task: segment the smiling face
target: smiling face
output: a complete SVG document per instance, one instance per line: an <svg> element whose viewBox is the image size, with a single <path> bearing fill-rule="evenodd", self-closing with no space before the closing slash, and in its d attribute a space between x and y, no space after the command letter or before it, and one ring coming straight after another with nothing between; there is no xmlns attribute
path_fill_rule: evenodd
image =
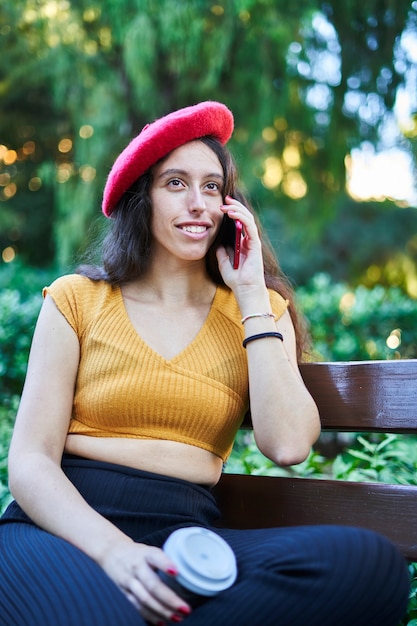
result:
<svg viewBox="0 0 417 626"><path fill-rule="evenodd" d="M161 256L167 260L169 256L186 261L196 261L203 260L215 238L223 218L223 215L219 208L223 201L224 173L218 157L209 147L200 141L193 141L178 148L168 155L166 159L156 165L153 171L153 181L150 193L152 208L153 259Z"/></svg>

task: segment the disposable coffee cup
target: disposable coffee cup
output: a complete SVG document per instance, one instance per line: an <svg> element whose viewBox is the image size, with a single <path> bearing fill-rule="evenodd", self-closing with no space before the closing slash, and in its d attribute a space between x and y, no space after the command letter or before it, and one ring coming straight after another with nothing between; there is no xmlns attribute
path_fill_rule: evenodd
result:
<svg viewBox="0 0 417 626"><path fill-rule="evenodd" d="M237 575L236 559L233 550L219 535L207 529L199 527L186 527L173 532L168 538L163 546L165 552L172 560L178 569L178 575L174 577L164 575L162 579L181 597L186 601L194 605L227 589L235 582Z"/></svg>

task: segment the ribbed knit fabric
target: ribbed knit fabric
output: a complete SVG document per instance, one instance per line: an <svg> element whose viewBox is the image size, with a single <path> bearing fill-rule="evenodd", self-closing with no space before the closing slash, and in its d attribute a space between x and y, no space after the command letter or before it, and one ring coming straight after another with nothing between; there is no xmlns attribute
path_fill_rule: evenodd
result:
<svg viewBox="0 0 417 626"><path fill-rule="evenodd" d="M52 297L58 308L79 337L81 354L73 411L69 432L102 437L124 437L172 440L197 446L216 454L225 461L230 453L235 435L248 405L248 380L246 352L242 347L243 330L240 311L232 292L225 287L218 287L208 317L194 340L179 354L169 360L160 356L143 341L134 328L127 314L120 288L111 286L103 281L93 281L80 275L69 275L60 278L43 291ZM270 290L270 298L274 313L280 318L288 305L277 292Z"/></svg>

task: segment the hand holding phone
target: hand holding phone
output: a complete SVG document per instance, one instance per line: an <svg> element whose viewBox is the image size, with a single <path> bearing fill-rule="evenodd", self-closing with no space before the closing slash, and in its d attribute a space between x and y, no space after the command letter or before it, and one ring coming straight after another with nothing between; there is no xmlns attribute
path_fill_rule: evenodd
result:
<svg viewBox="0 0 417 626"><path fill-rule="evenodd" d="M240 253L242 234L242 223L238 220L234 220L235 228L235 238L234 253L233 268L236 269L239 267L240 257Z"/></svg>

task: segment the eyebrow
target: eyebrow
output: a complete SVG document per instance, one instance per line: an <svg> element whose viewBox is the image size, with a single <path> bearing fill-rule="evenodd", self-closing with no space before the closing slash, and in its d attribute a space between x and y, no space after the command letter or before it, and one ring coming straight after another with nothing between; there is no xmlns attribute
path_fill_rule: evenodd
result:
<svg viewBox="0 0 417 626"><path fill-rule="evenodd" d="M173 168L169 168L161 172L158 176L158 178L175 175L182 176L186 176L190 173L185 170ZM219 180L223 182L224 178L223 175L216 172L212 172L204 175L204 178L214 178Z"/></svg>

